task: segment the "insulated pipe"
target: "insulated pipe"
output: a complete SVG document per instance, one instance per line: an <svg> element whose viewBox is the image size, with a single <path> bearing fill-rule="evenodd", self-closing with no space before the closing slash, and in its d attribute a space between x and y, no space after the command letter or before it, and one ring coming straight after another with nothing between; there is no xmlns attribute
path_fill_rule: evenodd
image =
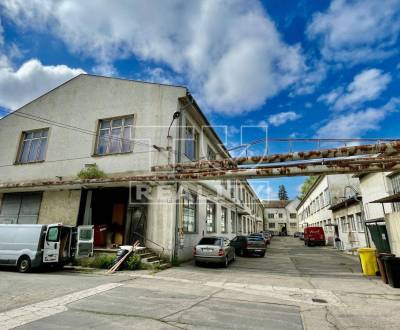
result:
<svg viewBox="0 0 400 330"><path fill-rule="evenodd" d="M375 154L392 155L400 152L400 141L397 140L392 142L346 147L299 152L261 156L244 157L234 158L227 158L219 160L201 160L196 162L180 163L172 165L155 166L151 167L154 172L179 170L184 169L207 168L214 168L235 167L239 165L253 165L267 163L273 163L308 160L316 159L358 156Z"/></svg>
<svg viewBox="0 0 400 330"><path fill-rule="evenodd" d="M295 167L282 166L273 168L269 167L241 169L221 170L216 170L207 172L193 173L155 173L151 175L126 176L116 177L109 177L97 179L89 179L85 180L75 179L68 180L36 181L16 183L6 183L0 184L0 189L26 188L50 186L54 187L66 185L79 185L94 186L108 183L127 182L137 183L152 182L168 182L191 181L231 179L239 178L240 179L278 177L303 176L328 174L367 173L382 172L400 170L400 161L393 161L391 162L384 162L377 164L362 164L348 165L344 164L326 165L312 165L302 164Z"/></svg>

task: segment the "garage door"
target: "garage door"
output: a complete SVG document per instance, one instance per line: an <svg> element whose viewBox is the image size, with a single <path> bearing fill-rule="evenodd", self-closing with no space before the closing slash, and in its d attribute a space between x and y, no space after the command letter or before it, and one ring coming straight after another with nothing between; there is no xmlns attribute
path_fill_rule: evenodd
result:
<svg viewBox="0 0 400 330"><path fill-rule="evenodd" d="M0 213L0 223L17 224L35 224L38 222L38 218L42 197L42 193L40 192L38 193L32 193L10 194L4 194L1 206Z"/></svg>

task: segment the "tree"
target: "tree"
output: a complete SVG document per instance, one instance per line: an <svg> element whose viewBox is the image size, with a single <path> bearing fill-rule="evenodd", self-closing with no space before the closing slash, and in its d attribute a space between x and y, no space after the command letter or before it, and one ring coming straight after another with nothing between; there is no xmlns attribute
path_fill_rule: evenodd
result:
<svg viewBox="0 0 400 330"><path fill-rule="evenodd" d="M303 199L310 189L315 182L317 180L318 176L310 176L308 177L307 177L301 187L301 192L299 198L302 199Z"/></svg>
<svg viewBox="0 0 400 330"><path fill-rule="evenodd" d="M288 196L287 192L284 185L280 185L279 187L279 191L278 196L279 196L279 200L287 200L289 199Z"/></svg>

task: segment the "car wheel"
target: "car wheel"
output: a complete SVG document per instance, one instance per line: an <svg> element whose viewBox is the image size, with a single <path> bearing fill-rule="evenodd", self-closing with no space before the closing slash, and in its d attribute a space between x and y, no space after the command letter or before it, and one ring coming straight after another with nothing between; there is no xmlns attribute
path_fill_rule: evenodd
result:
<svg viewBox="0 0 400 330"><path fill-rule="evenodd" d="M22 256L19 260L17 266L17 268L20 273L25 273L29 271L31 267L31 262L30 258L26 256Z"/></svg>
<svg viewBox="0 0 400 330"><path fill-rule="evenodd" d="M196 260L195 263L196 266L201 266L201 262L200 262Z"/></svg>
<svg viewBox="0 0 400 330"><path fill-rule="evenodd" d="M261 257L265 257L265 252L260 255Z"/></svg>
<svg viewBox="0 0 400 330"><path fill-rule="evenodd" d="M237 254L233 253L232 261L235 261L236 259L236 255Z"/></svg>

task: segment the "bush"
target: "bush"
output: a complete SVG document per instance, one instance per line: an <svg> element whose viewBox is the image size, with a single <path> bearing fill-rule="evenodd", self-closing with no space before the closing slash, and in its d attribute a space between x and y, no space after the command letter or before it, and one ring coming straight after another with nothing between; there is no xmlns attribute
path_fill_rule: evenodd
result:
<svg viewBox="0 0 400 330"><path fill-rule="evenodd" d="M141 256L134 254L129 257L128 257L126 262L127 268L127 269L132 270L137 270L142 268Z"/></svg>
<svg viewBox="0 0 400 330"><path fill-rule="evenodd" d="M81 259L76 260L75 264L76 264L83 267L88 267L95 268L108 269L112 266L115 259L115 256L110 254L99 254L101 255L96 255L93 257Z"/></svg>
<svg viewBox="0 0 400 330"><path fill-rule="evenodd" d="M106 177L106 175L103 171L99 169L97 165L93 165L81 170L78 174L77 176L81 179L93 179L102 178Z"/></svg>

